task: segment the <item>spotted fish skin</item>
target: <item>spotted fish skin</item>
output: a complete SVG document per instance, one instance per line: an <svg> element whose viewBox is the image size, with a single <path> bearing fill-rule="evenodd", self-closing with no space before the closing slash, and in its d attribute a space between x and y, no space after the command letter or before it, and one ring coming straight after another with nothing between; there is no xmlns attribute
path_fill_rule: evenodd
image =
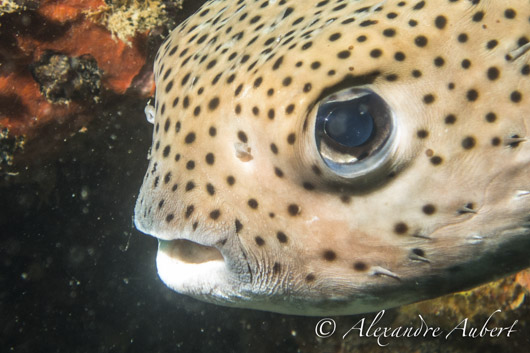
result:
<svg viewBox="0 0 530 353"><path fill-rule="evenodd" d="M530 124L530 1L416 1L216 0L210 1L172 32L160 49L155 63L156 95L153 141L149 166L135 207L135 224L139 230L159 238L158 271L163 281L176 291L218 304L305 315L346 314L374 311L465 289L530 266L530 145L527 141ZM329 96L350 88L370 90L383 99L394 118L392 144L384 154L385 163L369 163L373 156L364 159L371 169L348 177L336 172L321 156L316 137L318 107Z"/></svg>

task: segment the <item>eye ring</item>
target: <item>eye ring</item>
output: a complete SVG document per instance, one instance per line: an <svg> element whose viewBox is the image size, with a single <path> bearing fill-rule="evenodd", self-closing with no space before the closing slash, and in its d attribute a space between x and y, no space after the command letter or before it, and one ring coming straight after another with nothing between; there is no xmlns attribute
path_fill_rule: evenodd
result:
<svg viewBox="0 0 530 353"><path fill-rule="evenodd" d="M396 149L396 145L398 130L395 116L388 104L374 91L365 87L351 88L334 93L321 100L316 109L315 130L315 140L318 153L326 165L333 173L342 178L353 179L369 175L382 170L384 166L389 164Z"/></svg>

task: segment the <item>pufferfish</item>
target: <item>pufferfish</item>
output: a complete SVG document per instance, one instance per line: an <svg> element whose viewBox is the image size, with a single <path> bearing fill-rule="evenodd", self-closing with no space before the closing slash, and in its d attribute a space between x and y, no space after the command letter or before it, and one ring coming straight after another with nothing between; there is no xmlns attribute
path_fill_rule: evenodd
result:
<svg viewBox="0 0 530 353"><path fill-rule="evenodd" d="M173 290L205 301L223 305L302 315L352 314L375 311L466 289L530 266L530 66L530 1L456 0L433 1L405 0L211 0L175 29L160 48L155 61L156 103L145 110L154 127L149 166L135 206L135 227L159 239L157 262L159 277Z"/></svg>

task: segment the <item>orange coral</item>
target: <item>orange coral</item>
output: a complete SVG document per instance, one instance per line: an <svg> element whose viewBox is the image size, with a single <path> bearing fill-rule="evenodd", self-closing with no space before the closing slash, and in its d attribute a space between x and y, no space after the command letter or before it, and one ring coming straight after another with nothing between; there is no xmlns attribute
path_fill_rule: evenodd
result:
<svg viewBox="0 0 530 353"><path fill-rule="evenodd" d="M47 101L40 93L39 86L32 77L29 68L30 64L37 62L46 51L58 52L70 57L78 57L89 53L97 62L99 69L103 72L102 81L103 90L108 90L120 94L127 90L146 62L146 54L145 49L146 35L138 36L131 41L131 46L113 38L110 32L102 26L87 19L85 14L89 11L94 11L104 4L103 0L46 0L41 2L37 10L4 15L2 19L4 32L0 36L0 58L4 62L0 74L0 126L8 127L12 133L32 135L38 127L51 121L62 121L75 118L84 112L88 114L92 111L93 100L81 101L73 101L67 104L54 104ZM135 89L140 94L150 95L153 89L153 82L144 80L143 84L148 88Z"/></svg>

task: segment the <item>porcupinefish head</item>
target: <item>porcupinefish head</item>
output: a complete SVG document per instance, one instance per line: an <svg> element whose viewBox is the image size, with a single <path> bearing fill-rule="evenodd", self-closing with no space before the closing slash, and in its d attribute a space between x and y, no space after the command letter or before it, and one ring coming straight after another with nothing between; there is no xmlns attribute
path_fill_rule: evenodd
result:
<svg viewBox="0 0 530 353"><path fill-rule="evenodd" d="M530 124L530 1L459 0L442 1L212 0L173 31L159 51L155 62L156 104L145 109L154 129L149 165L135 208L135 227L160 239L156 265L161 279L175 291L218 304L302 315L347 314L375 311L464 289L530 266L530 145L527 141Z"/></svg>

